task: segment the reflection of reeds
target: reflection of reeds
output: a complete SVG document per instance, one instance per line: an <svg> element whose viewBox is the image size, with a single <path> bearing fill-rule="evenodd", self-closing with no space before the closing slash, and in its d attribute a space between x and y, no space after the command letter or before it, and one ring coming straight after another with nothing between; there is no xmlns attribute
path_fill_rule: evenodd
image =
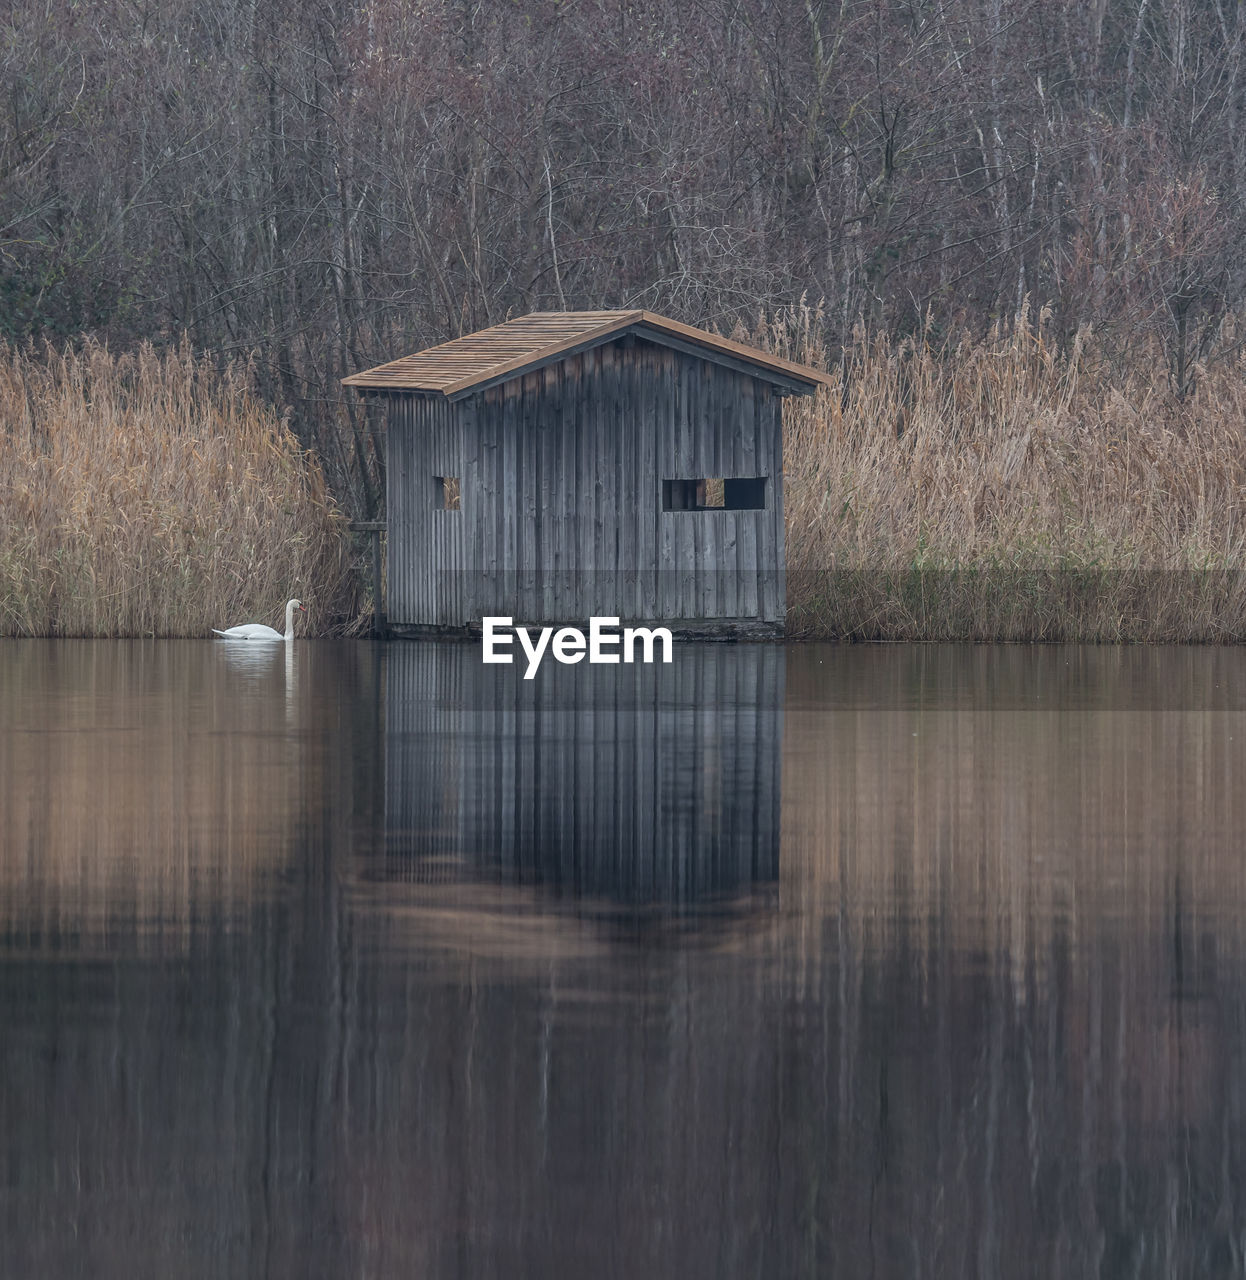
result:
<svg viewBox="0 0 1246 1280"><path fill-rule="evenodd" d="M285 422L252 393L247 368L233 364L221 372L183 347L158 355L148 347L121 358L90 342L79 352L33 354L0 345L0 624L6 635L204 635L209 628L247 619L276 620L288 595L314 599L318 620L350 608L343 529L316 465L302 452Z"/></svg>
<svg viewBox="0 0 1246 1280"><path fill-rule="evenodd" d="M1018 965L1046 963L1058 938L1076 947L1080 929L1126 926L1148 944L1173 927L1173 911L1235 943L1246 963L1246 931L1237 908L1246 896L1246 871L1239 856L1240 833L1246 825L1246 794L1235 784L1246 717L1234 688L1241 665L1235 650L913 648L811 649L808 661L788 660L790 702L785 717L782 885L787 900L857 914L863 945L885 946L897 938L1014 958ZM1074 687L1112 688L1116 707L1079 707ZM1204 696L1200 706L1169 696L1176 685ZM1081 666L1082 679L1060 682L1056 669ZM1157 682L1148 697L1144 676Z"/></svg>
<svg viewBox="0 0 1246 1280"><path fill-rule="evenodd" d="M224 646L133 641L107 644L36 641L4 641L0 685L0 921L11 937L101 944L157 930L165 946L199 917L233 911L255 899L258 878L289 864L303 823L329 802L323 751L307 752L303 735L316 704L299 699L285 646L270 646L268 669L236 670Z"/></svg>
<svg viewBox="0 0 1246 1280"><path fill-rule="evenodd" d="M1131 1094L1121 1106L1139 1138L1171 1122L1209 1124L1225 1102L1215 1076L1227 1044L1240 1045L1240 1021L1222 1017L1246 969L1246 934L1241 915L1246 879L1239 853L1246 801L1236 784L1246 713L1205 708L1039 709L939 704L937 678L921 682L942 665L940 651L831 649L803 693L834 680L856 700L837 709L789 704L786 717L781 895L793 924L792 981L806 998L831 999L823 983L870 984L875 973L907 968L917 1004L931 1008L952 997L951 979L977 981L997 1007L1049 1009L1075 1080L1099 1079ZM1034 650L961 650L957 661L1007 702L1009 656L1035 663ZM1096 650L1096 671L1122 690L1138 650ZM1236 671L1232 651L1217 651L1214 674L1224 680ZM835 920L839 970L828 967L826 921ZM1185 653L1165 655L1170 675L1181 677ZM1076 665L1077 650L1039 652ZM788 664L798 686L803 678L798 664Z"/></svg>
<svg viewBox="0 0 1246 1280"><path fill-rule="evenodd" d="M937 348L925 335L899 343L859 333L831 370L833 386L810 400L789 401L784 412L790 632L860 639L1218 640L1246 634L1246 506L1246 356L1202 369L1195 394L1181 406L1166 391L1162 353L1142 345L1124 363L1112 363L1089 337L1062 351L1051 340L1047 318L1024 315L1010 330ZM828 366L818 311L804 307L763 326L753 339L801 361Z"/></svg>

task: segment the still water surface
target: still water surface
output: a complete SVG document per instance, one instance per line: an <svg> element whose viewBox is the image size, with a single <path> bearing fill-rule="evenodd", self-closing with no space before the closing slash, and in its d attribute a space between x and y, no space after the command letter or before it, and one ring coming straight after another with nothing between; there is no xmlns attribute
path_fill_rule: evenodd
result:
<svg viewBox="0 0 1246 1280"><path fill-rule="evenodd" d="M513 669L480 667L476 647L309 642L239 653L222 642L7 642L0 650L0 1272L8 1276L875 1277L1242 1275L1246 1250L1246 797L1246 652L1226 649L686 646L671 669L545 668L530 686Z"/></svg>

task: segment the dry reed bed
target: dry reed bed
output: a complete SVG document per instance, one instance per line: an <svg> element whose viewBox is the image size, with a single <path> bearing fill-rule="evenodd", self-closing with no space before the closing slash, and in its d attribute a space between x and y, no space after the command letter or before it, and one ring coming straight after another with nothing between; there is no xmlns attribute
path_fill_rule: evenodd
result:
<svg viewBox="0 0 1246 1280"><path fill-rule="evenodd" d="M210 634L210 626L252 619L276 621L289 594L311 599L313 628L353 606L344 523L331 501L318 465L301 450L284 420L254 395L247 365L233 364L220 371L184 346L158 355L150 346L121 357L90 341L78 352L16 350L0 344L0 619L0 635L185 636Z"/></svg>
<svg viewBox="0 0 1246 1280"><path fill-rule="evenodd" d="M1246 379L1246 360L1239 356L1201 370L1194 397L1178 406L1166 389L1163 351L1141 344L1126 363L1114 365L1082 336L1062 355L1044 338L1045 315L1033 326L1025 315L1013 330L939 352L922 340L900 343L859 335L835 371L832 390L787 405L785 473L791 634L848 639L937 639L1137 641L1227 641L1246 634ZM810 363L830 364L818 343L818 312L804 307L763 327L755 340Z"/></svg>
<svg viewBox="0 0 1246 1280"><path fill-rule="evenodd" d="M836 365L831 390L787 405L785 449L790 634L846 639L1226 641L1246 632L1246 357L1223 360L1201 371L1194 396L1179 406L1167 392L1162 351L1141 343L1126 362L1112 362L1082 337L1062 353L1024 316L1012 330L938 351L922 339L896 344L860 333ZM344 527L317 468L278 415L255 397L245 365L219 370L182 349L117 356L90 342L78 353L0 351L0 635L202 635L222 620L277 619L287 594L313 597L315 621L349 615L355 605ZM751 339L799 360L828 366L817 309L801 307L762 326Z"/></svg>

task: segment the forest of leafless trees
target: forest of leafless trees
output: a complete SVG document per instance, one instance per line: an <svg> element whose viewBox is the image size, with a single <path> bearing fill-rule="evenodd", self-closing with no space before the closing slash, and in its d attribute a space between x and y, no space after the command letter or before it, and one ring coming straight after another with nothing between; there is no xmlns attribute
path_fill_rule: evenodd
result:
<svg viewBox="0 0 1246 1280"><path fill-rule="evenodd" d="M1244 274L1237 256L1246 187L1246 14L1227 0L486 0L102 0L77 5L11 0L0 17L0 338L104 339L114 348L188 340L219 358L256 351L265 395L284 406L358 516L377 509L367 425L341 396L337 379L359 367L532 309L642 305L725 333L805 297L822 304L828 352L860 326L893 339L919 331L931 338L1009 325L1027 300L1047 310L1057 343L1092 325L1109 360L1146 344L1178 402L1192 391L1199 368L1225 344L1223 320L1243 306Z"/></svg>

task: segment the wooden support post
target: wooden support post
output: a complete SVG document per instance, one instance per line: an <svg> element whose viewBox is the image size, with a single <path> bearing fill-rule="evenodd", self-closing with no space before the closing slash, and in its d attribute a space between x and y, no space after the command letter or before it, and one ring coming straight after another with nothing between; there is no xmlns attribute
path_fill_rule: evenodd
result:
<svg viewBox="0 0 1246 1280"><path fill-rule="evenodd" d="M385 615L383 599L381 544L381 530L373 530L371 534L372 544L372 572L374 607L374 635L378 638L383 638L385 631Z"/></svg>
<svg viewBox="0 0 1246 1280"><path fill-rule="evenodd" d="M384 603L381 540L382 534L386 532L387 525L386 521L359 521L351 523L352 530L370 533L372 557L373 617L373 633L376 638L385 638L387 633L387 619Z"/></svg>

